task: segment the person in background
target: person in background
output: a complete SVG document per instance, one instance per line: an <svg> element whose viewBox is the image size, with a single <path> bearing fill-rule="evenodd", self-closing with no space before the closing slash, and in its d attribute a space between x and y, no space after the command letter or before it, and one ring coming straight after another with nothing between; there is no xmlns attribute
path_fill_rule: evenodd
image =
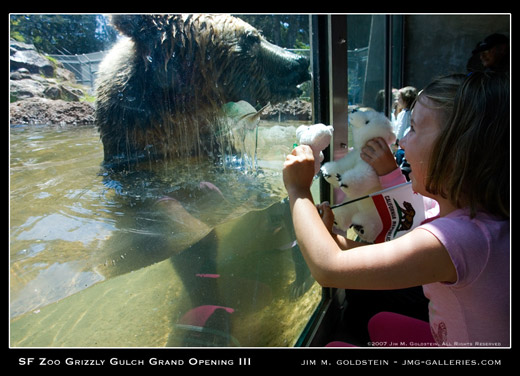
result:
<svg viewBox="0 0 520 376"><path fill-rule="evenodd" d="M394 131L397 139L395 145L393 148L397 164L407 179L410 171L409 166L405 158L405 154L403 149L399 147L399 142L408 132L410 128L411 108L417 96L417 89L412 86L407 86L398 90L397 97L397 103L392 120Z"/></svg>
<svg viewBox="0 0 520 376"><path fill-rule="evenodd" d="M417 89L411 86L407 86L398 90L397 99L397 103L394 118L395 118L393 126L394 128L394 132L398 140L402 139L406 134L410 127L410 116L411 108L412 104L417 96Z"/></svg>
<svg viewBox="0 0 520 376"><path fill-rule="evenodd" d="M488 36L482 41L478 43L472 53L472 58L468 61L467 68L469 72L479 71L483 70L485 71L508 72L510 65L510 55L509 40L504 34L495 33Z"/></svg>

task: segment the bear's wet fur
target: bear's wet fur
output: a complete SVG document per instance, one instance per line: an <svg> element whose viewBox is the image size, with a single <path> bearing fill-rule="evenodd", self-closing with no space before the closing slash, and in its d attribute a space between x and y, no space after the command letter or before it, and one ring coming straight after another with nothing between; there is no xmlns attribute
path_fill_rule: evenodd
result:
<svg viewBox="0 0 520 376"><path fill-rule="evenodd" d="M226 138L226 130L220 129L219 122L222 107L225 103L245 100L258 108L268 103L277 103L300 95L297 85L310 79L308 59L299 56L267 42L255 28L240 19L227 15L117 15L112 17L112 24L127 37L115 45L100 65L97 84L96 120L104 147L104 166L115 166L122 164L128 167L142 160L157 161L203 155L215 156L231 146Z"/></svg>

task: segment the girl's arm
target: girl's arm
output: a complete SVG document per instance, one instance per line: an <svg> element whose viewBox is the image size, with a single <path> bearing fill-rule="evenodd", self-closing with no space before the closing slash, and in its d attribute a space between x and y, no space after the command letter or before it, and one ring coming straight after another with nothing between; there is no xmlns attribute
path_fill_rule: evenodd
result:
<svg viewBox="0 0 520 376"><path fill-rule="evenodd" d="M359 289L395 289L421 285L434 282L455 282L457 278L455 268L447 251L434 235L422 229L416 229L401 237L389 242L358 247L344 252L329 233L314 204L310 191L314 169L314 159L310 147L299 146L288 156L284 166L284 182L288 192L295 231L299 246L313 276L322 286ZM324 206L325 211L331 209Z"/></svg>

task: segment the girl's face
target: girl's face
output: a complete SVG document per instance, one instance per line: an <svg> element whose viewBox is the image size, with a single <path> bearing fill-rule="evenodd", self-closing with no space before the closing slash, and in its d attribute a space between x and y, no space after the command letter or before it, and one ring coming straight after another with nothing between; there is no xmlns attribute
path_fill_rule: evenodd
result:
<svg viewBox="0 0 520 376"><path fill-rule="evenodd" d="M425 186L430 155L431 150L441 131L441 124L439 120L439 112L433 108L431 101L427 98L421 98L416 103L411 115L411 126L409 131L405 137L400 141L400 145L405 151L406 159L409 163L412 171L409 176L411 180L414 191L428 197L433 196L425 191Z"/></svg>

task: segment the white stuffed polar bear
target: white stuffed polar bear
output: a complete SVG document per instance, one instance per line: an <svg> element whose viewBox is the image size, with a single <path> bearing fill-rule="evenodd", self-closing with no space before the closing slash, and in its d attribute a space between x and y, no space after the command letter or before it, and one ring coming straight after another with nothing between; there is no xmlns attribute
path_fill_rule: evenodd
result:
<svg viewBox="0 0 520 376"><path fill-rule="evenodd" d="M382 137L389 145L395 142L396 138L389 120L383 114L370 109L361 110L357 109L352 111L349 115L349 123L352 128L353 148L346 156L338 160L325 163L321 168L322 175L332 186L341 188L346 194L346 202L372 193L381 190L378 176L374 169L360 157L360 150L371 138ZM372 243L383 228L373 201L369 198L339 207L334 210L336 226L345 232L351 226L361 239Z"/></svg>
<svg viewBox="0 0 520 376"><path fill-rule="evenodd" d="M349 153L339 160L325 163L321 168L322 173L325 179L335 188L340 187L345 193L348 199L353 199L376 191L380 188L378 176L373 168L367 163L361 159L360 154L361 148L365 145L367 141L376 137L382 137L389 145L395 142L396 137L392 130L391 123L383 114L370 109L365 110L353 110L349 115L349 124L352 128L353 144L353 149Z"/></svg>
<svg viewBox="0 0 520 376"><path fill-rule="evenodd" d="M333 127L329 125L329 126L319 123L320 124L308 125L300 125L296 130L296 137L300 145L306 145L310 146L313 152L315 163L315 176L320 170L320 165L324 158L323 151L330 143L333 132Z"/></svg>

